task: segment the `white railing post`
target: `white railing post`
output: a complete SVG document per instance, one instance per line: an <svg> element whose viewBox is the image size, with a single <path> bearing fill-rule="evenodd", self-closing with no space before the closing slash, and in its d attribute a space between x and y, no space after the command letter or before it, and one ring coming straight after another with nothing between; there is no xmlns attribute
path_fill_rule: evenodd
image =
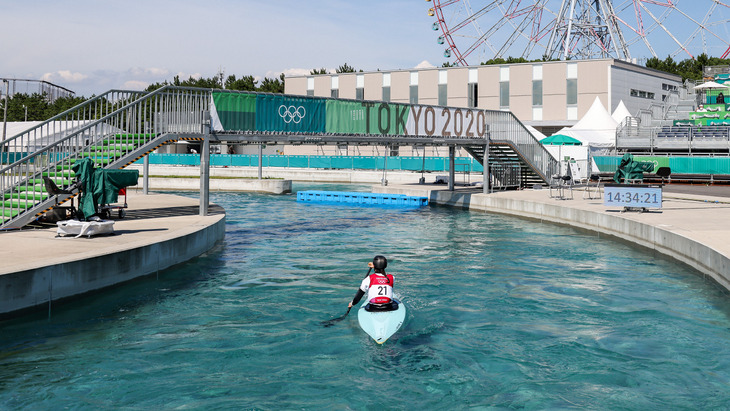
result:
<svg viewBox="0 0 730 411"><path fill-rule="evenodd" d="M204 140L201 149L200 174L200 203L199 216L208 216L209 194L209 177L210 171L209 167L210 161L210 119L209 112L206 111L204 115L202 130Z"/></svg>

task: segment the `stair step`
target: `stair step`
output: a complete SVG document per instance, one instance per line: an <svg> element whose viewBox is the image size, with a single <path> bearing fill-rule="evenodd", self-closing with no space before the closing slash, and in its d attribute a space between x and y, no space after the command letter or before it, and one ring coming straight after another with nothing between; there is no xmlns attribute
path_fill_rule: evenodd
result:
<svg viewBox="0 0 730 411"><path fill-rule="evenodd" d="M44 193L24 191L19 193L6 193L3 198L7 199L11 198L18 199L34 200L38 201L48 199L48 194Z"/></svg>
<svg viewBox="0 0 730 411"><path fill-rule="evenodd" d="M2 212L3 217L9 217L11 218L16 216L21 213L20 212L20 211L16 209L3 209ZM5 218L4 221L8 220L10 218Z"/></svg>
<svg viewBox="0 0 730 411"><path fill-rule="evenodd" d="M133 133L131 134L116 134L115 133L114 138L133 138L144 139L148 139L156 137L156 134L152 133Z"/></svg>
<svg viewBox="0 0 730 411"><path fill-rule="evenodd" d="M24 210L32 207L36 205L36 202L32 201L24 201L12 199L3 201L4 208L20 209Z"/></svg>
<svg viewBox="0 0 730 411"><path fill-rule="evenodd" d="M51 179L56 185L60 187L64 187L72 184L73 182L72 180L66 179L55 178L51 178ZM44 183L43 179L31 179L30 182L42 187L43 189L45 183Z"/></svg>
<svg viewBox="0 0 730 411"><path fill-rule="evenodd" d="M22 187L21 192L39 192L46 193L45 186L44 184L33 184L35 185L26 186Z"/></svg>
<svg viewBox="0 0 730 411"><path fill-rule="evenodd" d="M111 163L112 159L108 158L92 158L92 161L96 164L107 164ZM70 161L73 163L75 163L81 159L71 159Z"/></svg>
<svg viewBox="0 0 730 411"><path fill-rule="evenodd" d="M94 157L98 158L109 157L116 157L120 156L124 154L122 151L109 151L106 150L102 151L95 151L83 153L78 154L82 157Z"/></svg>
<svg viewBox="0 0 730 411"><path fill-rule="evenodd" d="M129 144L138 145L144 143L148 141L147 139L139 138L133 138L129 137L131 138L114 138L106 140L102 142L102 145L117 144Z"/></svg>
<svg viewBox="0 0 730 411"><path fill-rule="evenodd" d="M128 144L120 143L110 142L107 144L105 144L105 147L113 148L118 150L129 151L130 151L136 148L138 146L135 144Z"/></svg>
<svg viewBox="0 0 730 411"><path fill-rule="evenodd" d="M75 172L71 171L58 171L54 172L46 172L42 173L43 176L52 177L69 178L71 178L75 177Z"/></svg>

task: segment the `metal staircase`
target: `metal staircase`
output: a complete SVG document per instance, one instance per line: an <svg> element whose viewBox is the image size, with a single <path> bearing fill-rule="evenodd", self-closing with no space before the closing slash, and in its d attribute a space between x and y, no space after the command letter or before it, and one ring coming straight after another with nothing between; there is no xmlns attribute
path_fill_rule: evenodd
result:
<svg viewBox="0 0 730 411"><path fill-rule="evenodd" d="M520 187L528 187L536 184L545 185L549 184L551 177L559 172L559 164L539 142L511 112L486 111L490 139L489 156L489 162L492 167L502 165L518 165L520 169ZM481 145L465 146L466 151L483 165L485 146ZM493 178L499 178L496 174Z"/></svg>
<svg viewBox="0 0 730 411"><path fill-rule="evenodd" d="M77 195L72 167L75 162L86 157L91 158L98 166L106 168L123 168L165 143L188 139L201 139L203 113L208 110L210 90L173 87L168 86L151 93L130 91L112 90L52 118L31 129L4 141L0 146L0 154L3 164L0 169L0 192L2 196L0 207L0 229L19 228L36 219L45 212ZM54 182L58 188L69 193L49 194L44 184L44 176Z"/></svg>

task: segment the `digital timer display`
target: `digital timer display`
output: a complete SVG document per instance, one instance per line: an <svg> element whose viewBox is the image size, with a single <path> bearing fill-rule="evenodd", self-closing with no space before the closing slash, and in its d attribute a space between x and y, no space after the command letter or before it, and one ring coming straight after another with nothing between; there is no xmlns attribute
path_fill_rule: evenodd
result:
<svg viewBox="0 0 730 411"><path fill-rule="evenodd" d="M646 208L661 208L662 204L662 189L660 186L642 185L615 185L607 184L604 188L604 206L610 206Z"/></svg>

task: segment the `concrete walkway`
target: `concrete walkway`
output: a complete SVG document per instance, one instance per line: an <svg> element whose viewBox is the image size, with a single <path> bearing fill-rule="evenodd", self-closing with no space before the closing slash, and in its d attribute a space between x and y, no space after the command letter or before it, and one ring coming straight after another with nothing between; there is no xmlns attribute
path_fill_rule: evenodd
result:
<svg viewBox="0 0 730 411"><path fill-rule="evenodd" d="M594 195L594 199L584 198L583 188L574 190L572 199L562 200L551 197L548 189L498 192L486 195L481 193L481 188L458 188L452 193L442 186L412 184L385 187L374 186L373 191L428 196L431 203L460 207L469 209L507 214L572 226L624 239L672 257L693 267L711 278L726 289L730 290L730 198L716 195L702 195L700 188L692 189L693 193L683 193L681 188L667 187L664 191L663 209L649 212L623 212L621 207L605 207L601 196ZM727 188L719 188L716 193L730 193Z"/></svg>
<svg viewBox="0 0 730 411"><path fill-rule="evenodd" d="M56 228L32 229L0 233L0 259L3 263L0 267L0 315L48 303L49 300L56 300L95 290L163 269L201 255L223 239L225 231L225 212L220 206L210 205L208 217L199 216L199 199L163 194L152 194L145 196L135 190L128 190L128 207L125 219L115 219L114 235L97 236L90 238L56 237Z"/></svg>

